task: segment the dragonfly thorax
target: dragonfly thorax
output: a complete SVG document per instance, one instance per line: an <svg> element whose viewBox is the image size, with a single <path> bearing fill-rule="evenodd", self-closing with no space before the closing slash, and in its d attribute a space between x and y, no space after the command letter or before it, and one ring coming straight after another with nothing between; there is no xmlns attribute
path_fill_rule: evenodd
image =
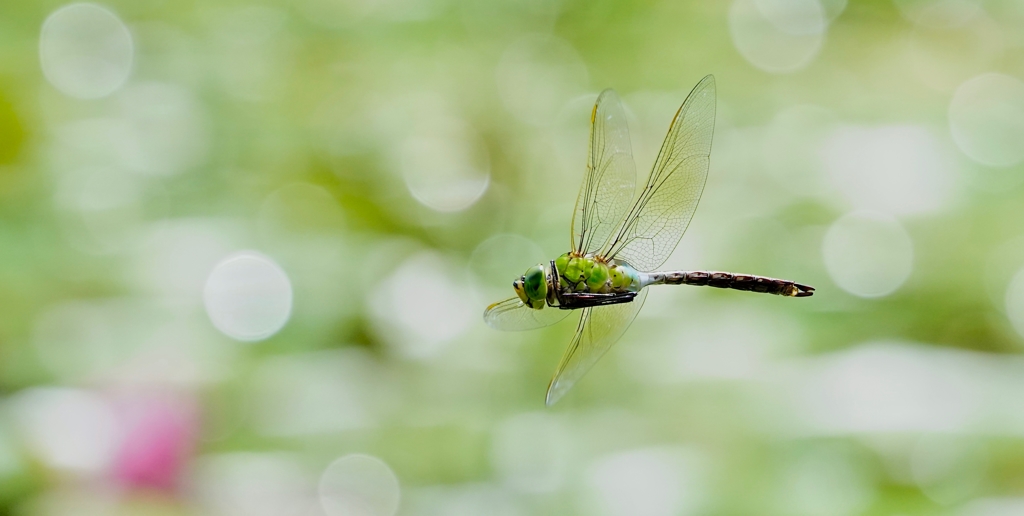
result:
<svg viewBox="0 0 1024 516"><path fill-rule="evenodd" d="M641 287L640 274L627 264L616 261L606 261L592 254L580 255L572 253L565 253L554 261L558 276L558 283L563 292L582 293L606 293L637 292Z"/></svg>

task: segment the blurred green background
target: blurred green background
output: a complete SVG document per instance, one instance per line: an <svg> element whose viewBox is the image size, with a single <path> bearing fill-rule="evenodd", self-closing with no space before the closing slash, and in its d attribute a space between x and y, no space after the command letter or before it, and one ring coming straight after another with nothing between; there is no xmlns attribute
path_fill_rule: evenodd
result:
<svg viewBox="0 0 1024 516"><path fill-rule="evenodd" d="M0 515L168 514L339 516L444 515L945 515L997 516L1024 514L1024 7L1019 0L460 1L454 0L120 1L101 4L21 1L0 4ZM710 72L718 81L718 117L709 178L701 206L666 269L717 269L787 278L818 287L814 298L797 300L702 288L656 288L624 339L557 406L544 408L544 388L576 324L569 322L529 333L503 334L482 324L483 307L511 295L510 282L529 266L567 251L571 210L584 169L589 111L600 89L615 87L627 107L640 179L650 166L672 115L696 81Z"/></svg>

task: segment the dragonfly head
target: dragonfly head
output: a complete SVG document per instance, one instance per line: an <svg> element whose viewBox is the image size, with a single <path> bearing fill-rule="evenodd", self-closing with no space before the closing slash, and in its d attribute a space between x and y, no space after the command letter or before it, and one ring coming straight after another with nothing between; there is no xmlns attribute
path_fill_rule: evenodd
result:
<svg viewBox="0 0 1024 516"><path fill-rule="evenodd" d="M513 287L516 293L523 303L535 309L540 309L544 307L546 303L547 291L547 280L543 264L539 264L527 270L525 274L513 282Z"/></svg>

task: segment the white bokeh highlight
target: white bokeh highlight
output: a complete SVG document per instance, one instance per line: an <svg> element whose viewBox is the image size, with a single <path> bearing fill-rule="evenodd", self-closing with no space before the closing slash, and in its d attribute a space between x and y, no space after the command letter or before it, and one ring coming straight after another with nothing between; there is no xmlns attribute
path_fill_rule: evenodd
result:
<svg viewBox="0 0 1024 516"><path fill-rule="evenodd" d="M480 316L480 307L475 303L468 287L455 279L455 274L450 265L441 256L425 252L410 257L402 263L378 285L370 291L369 302L375 330L394 352L408 358L423 359L436 355L467 330L472 322L477 321Z"/></svg>
<svg viewBox="0 0 1024 516"><path fill-rule="evenodd" d="M793 416L789 421L800 435L834 435L939 432L963 432L969 430L997 431L1017 433L1022 426L1016 413L993 417L994 402L1010 393L1020 393L1021 383L1012 379L1008 373L1018 374L1021 364L997 364L998 359L976 353L935 349L935 346L886 341L865 343L837 352L793 361L786 374L791 376L788 396L793 406Z"/></svg>
<svg viewBox="0 0 1024 516"><path fill-rule="evenodd" d="M599 516L676 516L693 514L699 507L704 495L702 482L694 455L684 449L662 448L651 448L621 452L599 458L586 472L586 498L583 504L584 513Z"/></svg>
<svg viewBox="0 0 1024 516"><path fill-rule="evenodd" d="M490 182L490 167L488 154L482 141L464 122L454 119L441 119L433 122L430 127L406 139L400 147L400 167L406 186L415 199L429 208L441 212L454 212L463 210L475 204L486 191Z"/></svg>
<svg viewBox="0 0 1024 516"><path fill-rule="evenodd" d="M400 486L397 476L385 462L373 456L361 454L350 454L335 460L324 470L320 478L318 490L321 505L326 516L392 516L397 512L400 502Z"/></svg>
<svg viewBox="0 0 1024 516"><path fill-rule="evenodd" d="M216 265L208 276L203 294L206 311L213 325L228 337L243 341L256 341L266 339L279 331L287 322L291 314L293 297L291 283L285 271L268 257L253 251L244 251L229 256Z"/></svg>
<svg viewBox="0 0 1024 516"><path fill-rule="evenodd" d="M784 366L768 374L765 389L781 386L783 405L771 421L789 429L784 432L800 439L814 436L917 435L929 433L983 437L997 435L1024 436L1024 360L1008 355L947 348L928 343L887 340L864 342L839 351L787 360ZM912 481L911 471L902 476L908 483Z"/></svg>
<svg viewBox="0 0 1024 516"><path fill-rule="evenodd" d="M68 96L84 99L92 99L107 96L119 89L126 81L132 69L134 46L129 30L116 14L101 6L89 3L75 3L60 8L49 15L42 25L39 43L39 57L43 73L49 83Z"/></svg>
<svg viewBox="0 0 1024 516"><path fill-rule="evenodd" d="M29 446L45 464L53 468L81 473L98 473L110 464L121 436L113 409L108 402L89 392L75 389L47 387L30 389L21 392L12 399L13 415Z"/></svg>
<svg viewBox="0 0 1024 516"><path fill-rule="evenodd" d="M997 73L988 73L973 78L960 85L951 100L948 113L950 130L957 147L973 160L984 165L999 167L1013 166L1024 160L1024 83L1020 79Z"/></svg>
<svg viewBox="0 0 1024 516"><path fill-rule="evenodd" d="M821 150L823 162L833 187L853 208L873 210L896 215L926 214L940 211L948 206L955 197L957 182L955 173L943 151L943 146L927 128L909 125L872 127L846 126L837 128L827 136Z"/></svg>
<svg viewBox="0 0 1024 516"><path fill-rule="evenodd" d="M753 66L763 71L777 74L794 72L808 66L820 52L828 26L827 13L818 0L734 0L729 11L728 22L732 41L738 52Z"/></svg>
<svg viewBox="0 0 1024 516"><path fill-rule="evenodd" d="M847 214L835 221L826 232L822 245L823 259L830 277L840 288L856 296L870 298L888 295L900 287L910 275L913 265L913 247L910 237L895 218L878 212L858 211Z"/></svg>

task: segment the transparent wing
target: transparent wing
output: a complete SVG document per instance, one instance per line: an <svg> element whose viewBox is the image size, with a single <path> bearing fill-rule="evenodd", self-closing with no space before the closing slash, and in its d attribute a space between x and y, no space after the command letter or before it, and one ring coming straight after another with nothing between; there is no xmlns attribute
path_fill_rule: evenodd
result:
<svg viewBox="0 0 1024 516"><path fill-rule="evenodd" d="M550 325L560 321L566 317L571 311L548 307L539 310L527 307L518 297L514 297L489 305L484 313L484 321L493 328L505 331L518 331L534 329Z"/></svg>
<svg viewBox="0 0 1024 516"><path fill-rule="evenodd" d="M578 328L559 364L549 386L546 397L546 405L551 406L566 394L576 382L588 372L592 367L622 335L630 325L642 306L647 294L646 290L642 290L632 302L588 308L584 309Z"/></svg>
<svg viewBox="0 0 1024 516"><path fill-rule="evenodd" d="M577 200L572 223L572 250L579 253L596 252L605 245L621 222L633 199L636 177L635 168L625 114L618 96L613 90L607 89L600 94L592 112L591 129L587 169Z"/></svg>
<svg viewBox="0 0 1024 516"><path fill-rule="evenodd" d="M714 127L716 90L713 76L707 75L695 86L675 115L646 185L615 237L601 254L608 257L623 260L639 270L652 271L661 266L674 250L686 229L700 200L707 176Z"/></svg>

